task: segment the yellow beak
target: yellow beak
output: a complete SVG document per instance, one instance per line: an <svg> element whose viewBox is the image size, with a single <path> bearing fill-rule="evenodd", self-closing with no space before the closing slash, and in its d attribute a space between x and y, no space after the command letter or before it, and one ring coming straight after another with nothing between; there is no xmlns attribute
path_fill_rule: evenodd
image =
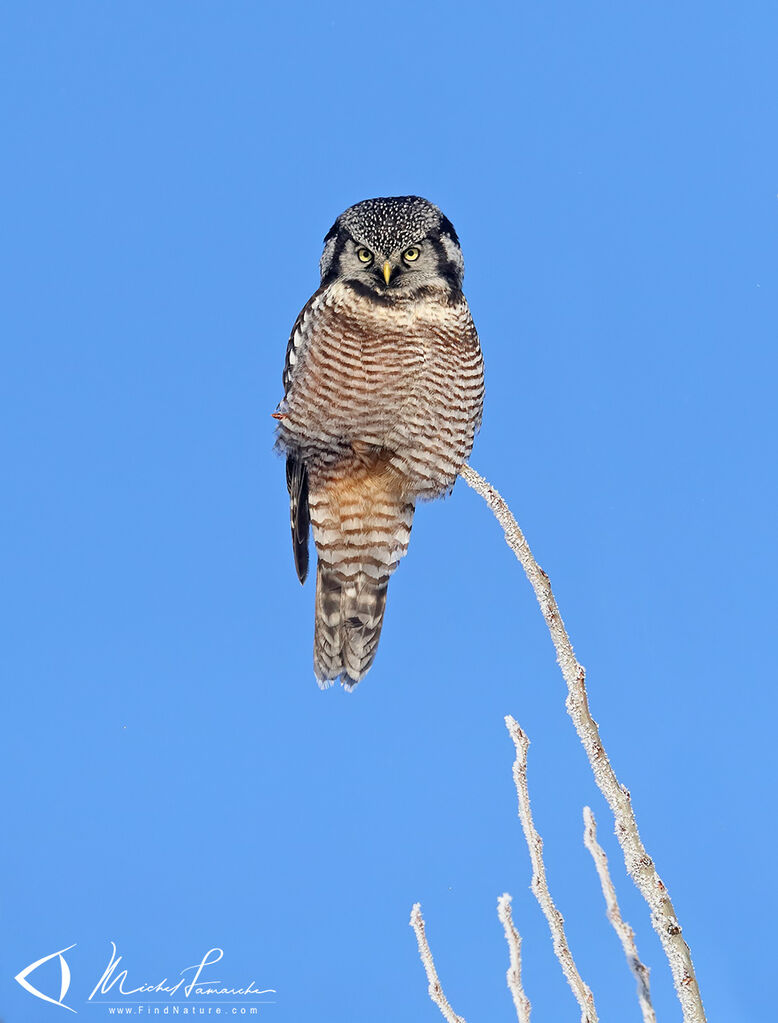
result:
<svg viewBox="0 0 778 1023"><path fill-rule="evenodd" d="M392 266L388 260L383 263L383 273L385 280L386 284L389 285L392 271Z"/></svg>

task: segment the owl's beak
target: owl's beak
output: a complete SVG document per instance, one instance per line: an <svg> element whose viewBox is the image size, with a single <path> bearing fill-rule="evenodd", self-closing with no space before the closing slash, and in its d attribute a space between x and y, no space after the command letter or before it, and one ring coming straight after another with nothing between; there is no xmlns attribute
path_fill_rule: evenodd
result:
<svg viewBox="0 0 778 1023"><path fill-rule="evenodd" d="M383 274L386 284L389 285L392 272L392 267L389 261L387 259L383 265Z"/></svg>

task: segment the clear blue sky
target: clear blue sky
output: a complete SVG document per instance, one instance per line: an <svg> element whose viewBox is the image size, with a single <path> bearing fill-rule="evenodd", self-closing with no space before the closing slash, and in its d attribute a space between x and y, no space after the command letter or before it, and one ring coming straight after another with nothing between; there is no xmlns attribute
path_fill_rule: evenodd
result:
<svg viewBox="0 0 778 1023"><path fill-rule="evenodd" d="M466 288L486 356L487 408L472 462L504 491L553 583L589 682L594 713L690 941L710 1019L749 1023L774 1013L775 854L775 441L778 16L773 2L391 4L115 3L7 2L2 13L2 374L4 611L1 1017L7 1023L49 1023L70 1015L29 995L11 978L30 962L71 944L68 1002L87 1020L108 1014L85 1001L116 941L133 984L174 976L216 945L226 953L214 978L278 989L267 1023L435 1020L407 916L420 899L444 987L467 1023L513 1019L495 898L508 889L524 940L526 984L538 1020L578 1018L531 893L502 715L512 712L531 736L530 784L553 890L603 1020L638 1020L632 980L606 919L592 865L580 841L582 805L594 806L626 915L636 928L662 1019L679 1019L668 971L644 907L622 870L609 818L563 707L564 688L532 593L483 504L460 483L451 500L420 508L408 557L392 580L379 660L355 694L317 690L311 668L313 586L300 589L292 566L283 464L272 452L272 421L289 327L316 284L321 239L340 210L368 196L417 192L438 203L458 228L467 261ZM53 962L30 980L58 987Z"/></svg>

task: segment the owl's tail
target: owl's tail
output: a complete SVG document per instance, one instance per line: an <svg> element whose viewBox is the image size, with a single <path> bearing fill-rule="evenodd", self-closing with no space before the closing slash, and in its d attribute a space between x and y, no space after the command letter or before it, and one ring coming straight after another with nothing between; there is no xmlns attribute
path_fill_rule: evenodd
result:
<svg viewBox="0 0 778 1023"><path fill-rule="evenodd" d="M369 486L311 495L310 510L318 556L314 645L314 671L323 689L339 678L349 690L364 677L375 659L384 616L389 578L407 550L415 505L398 493L389 493L386 487Z"/></svg>

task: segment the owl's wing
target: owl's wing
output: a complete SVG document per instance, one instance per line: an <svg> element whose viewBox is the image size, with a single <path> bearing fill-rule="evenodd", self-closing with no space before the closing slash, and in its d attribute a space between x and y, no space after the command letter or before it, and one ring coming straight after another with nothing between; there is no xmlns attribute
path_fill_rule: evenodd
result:
<svg viewBox="0 0 778 1023"><path fill-rule="evenodd" d="M316 312L325 289L320 287L311 297L299 313L291 332L287 346L282 377L283 386L285 396L288 392L302 352L306 345L312 322L312 315Z"/></svg>
<svg viewBox="0 0 778 1023"><path fill-rule="evenodd" d="M290 519L295 567L300 582L304 583L308 572L309 560L308 544L309 540L310 520L308 500L308 476L306 467L302 460L289 452L286 463L286 477L290 500ZM296 368L310 318L310 314L321 295L322 289L319 289L303 307L292 329L287 348L283 374L284 394L288 393Z"/></svg>
<svg viewBox="0 0 778 1023"><path fill-rule="evenodd" d="M308 477L307 470L301 460L289 454L286 463L286 477L290 500L290 516L293 550L296 571L300 582L304 583L308 572L309 558L308 546L310 522L308 499Z"/></svg>

